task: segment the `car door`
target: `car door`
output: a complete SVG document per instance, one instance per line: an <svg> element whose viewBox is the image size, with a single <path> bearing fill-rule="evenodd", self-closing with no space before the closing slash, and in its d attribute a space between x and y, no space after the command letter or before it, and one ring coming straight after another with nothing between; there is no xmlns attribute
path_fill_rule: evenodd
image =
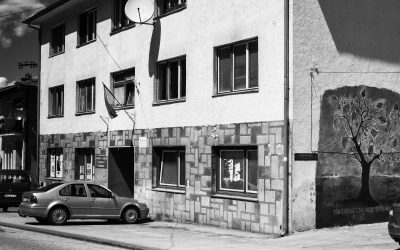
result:
<svg viewBox="0 0 400 250"><path fill-rule="evenodd" d="M99 185L93 184L87 184L90 196L90 212L91 216L102 218L113 217L119 217L119 208L117 200L110 191Z"/></svg>
<svg viewBox="0 0 400 250"><path fill-rule="evenodd" d="M84 186L84 184L71 184L66 186L59 191L59 195L60 199L66 202L69 206L71 210L71 217L77 218L78 217L86 217L90 215L90 201Z"/></svg>

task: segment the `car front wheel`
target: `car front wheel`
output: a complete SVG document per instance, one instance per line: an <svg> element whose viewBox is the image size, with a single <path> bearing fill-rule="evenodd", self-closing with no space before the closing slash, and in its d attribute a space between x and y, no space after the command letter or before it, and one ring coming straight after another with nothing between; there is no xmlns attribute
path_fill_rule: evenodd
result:
<svg viewBox="0 0 400 250"><path fill-rule="evenodd" d="M129 207L125 209L122 216L122 219L124 223L133 224L137 222L139 217L139 213L138 209L137 209L133 207Z"/></svg>
<svg viewBox="0 0 400 250"><path fill-rule="evenodd" d="M60 207L56 207L51 210L49 214L49 220L52 224L56 225L60 225L65 224L67 220L68 214L65 208Z"/></svg>

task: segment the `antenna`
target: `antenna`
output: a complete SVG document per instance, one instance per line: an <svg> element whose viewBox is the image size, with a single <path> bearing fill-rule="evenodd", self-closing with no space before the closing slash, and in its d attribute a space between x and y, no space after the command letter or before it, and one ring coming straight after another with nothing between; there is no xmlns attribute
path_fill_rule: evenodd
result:
<svg viewBox="0 0 400 250"><path fill-rule="evenodd" d="M135 23L142 24L153 25L153 23L148 22L153 18L154 14L154 1L152 0L128 0L126 5L125 8L125 14L129 19Z"/></svg>

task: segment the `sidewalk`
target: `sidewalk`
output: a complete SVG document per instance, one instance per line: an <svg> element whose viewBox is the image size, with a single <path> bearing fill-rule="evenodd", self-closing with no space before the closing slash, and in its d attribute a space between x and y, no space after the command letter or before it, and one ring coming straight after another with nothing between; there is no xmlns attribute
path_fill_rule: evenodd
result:
<svg viewBox="0 0 400 250"><path fill-rule="evenodd" d="M116 246L132 249L254 249L300 249L304 248L313 249L398 249L398 244L391 240L387 232L387 223L383 223L316 230L298 233L282 238L275 238L275 236L245 232L237 230L223 229L214 227L166 222L148 222L131 225L121 224L111 224L98 220L71 220L64 226L39 225L34 218L23 218L18 216L14 209L10 212L6 213L0 212L0 226L14 227L39 232Z"/></svg>

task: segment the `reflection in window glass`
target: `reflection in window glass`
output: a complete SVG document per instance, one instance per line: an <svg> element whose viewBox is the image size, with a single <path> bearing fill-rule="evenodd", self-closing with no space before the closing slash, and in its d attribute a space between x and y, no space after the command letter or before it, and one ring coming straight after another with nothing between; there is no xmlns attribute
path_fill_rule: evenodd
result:
<svg viewBox="0 0 400 250"><path fill-rule="evenodd" d="M220 172L221 170L220 188L222 189L239 190L243 190L244 185L243 170L244 165L243 158L243 151L221 151L221 167Z"/></svg>

